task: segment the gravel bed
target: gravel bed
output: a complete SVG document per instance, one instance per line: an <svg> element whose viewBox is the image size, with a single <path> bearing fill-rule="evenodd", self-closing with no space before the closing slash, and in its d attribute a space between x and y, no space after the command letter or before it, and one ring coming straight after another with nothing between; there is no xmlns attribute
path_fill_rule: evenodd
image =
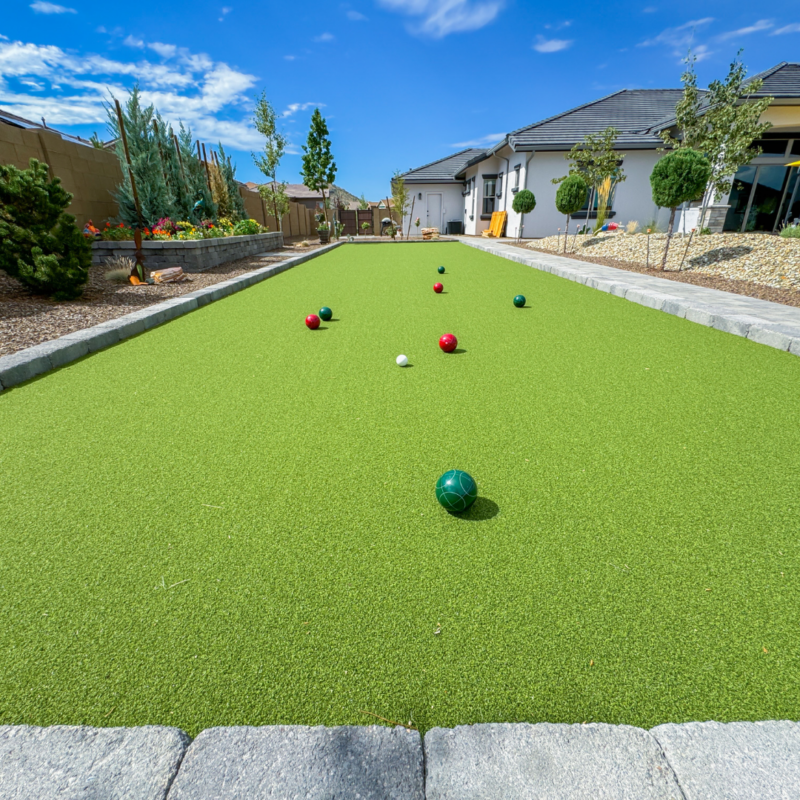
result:
<svg viewBox="0 0 800 800"><path fill-rule="evenodd" d="M569 237L566 255L562 252L564 244L563 236L538 239L520 247L562 255L584 261L665 278L800 307L800 241L761 234L718 234L692 237L690 245L688 236L674 235L665 272L658 269L666 237L663 233L650 235L650 268L647 268L647 235L616 232L588 237Z"/></svg>
<svg viewBox="0 0 800 800"><path fill-rule="evenodd" d="M193 273L184 282L138 286L111 283L104 278L108 268L104 266L92 266L82 297L73 301L57 302L44 297L33 295L17 281L0 271L0 357L124 315L154 304L195 291L299 254L317 249L322 245L314 241L310 246L285 245L282 249L226 263L200 273Z"/></svg>

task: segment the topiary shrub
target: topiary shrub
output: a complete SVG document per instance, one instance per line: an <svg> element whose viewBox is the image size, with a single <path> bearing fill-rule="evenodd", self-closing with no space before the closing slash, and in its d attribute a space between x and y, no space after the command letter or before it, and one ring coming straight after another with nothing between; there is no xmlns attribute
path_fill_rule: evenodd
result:
<svg viewBox="0 0 800 800"><path fill-rule="evenodd" d="M568 227L571 215L579 211L586 202L589 190L587 183L580 175L574 174L565 178L561 183L557 191L555 203L558 211L567 216L565 231L564 252L566 252Z"/></svg>
<svg viewBox="0 0 800 800"><path fill-rule="evenodd" d="M512 209L517 213L521 215L518 234L518 238L522 238L524 224L523 223L524 214L529 213L534 210L537 203L533 194L530 190L524 189L516 194L512 203Z"/></svg>
<svg viewBox="0 0 800 800"><path fill-rule="evenodd" d="M64 212L72 200L72 195L63 189L58 178L49 179L47 166L31 158L28 170L21 170L12 165L0 165L0 268L37 293L52 295L55 300L74 299L80 295L88 278L88 269L91 264L91 245L75 225L75 218Z"/></svg>
<svg viewBox="0 0 800 800"><path fill-rule="evenodd" d="M711 165L706 157L690 148L682 148L669 153L656 163L650 177L653 199L657 206L671 209L666 242L660 269L665 269L670 242L673 232L675 213L677 206L696 199L702 195L710 179L712 171Z"/></svg>

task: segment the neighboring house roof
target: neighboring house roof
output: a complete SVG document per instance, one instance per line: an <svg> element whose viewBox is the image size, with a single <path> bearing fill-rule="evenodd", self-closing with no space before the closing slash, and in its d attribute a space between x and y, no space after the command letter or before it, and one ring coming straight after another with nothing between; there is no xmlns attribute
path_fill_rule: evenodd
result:
<svg viewBox="0 0 800 800"><path fill-rule="evenodd" d="M465 168L473 159L485 157L486 149L469 148L402 174L405 183L457 183L455 176Z"/></svg>
<svg viewBox="0 0 800 800"><path fill-rule="evenodd" d="M654 124L672 114L683 93L683 89L639 89L635 90L623 90L517 130L508 135L507 140L515 150L559 150L568 149L585 138L587 134L598 133L609 127L614 127L621 132L616 142L618 147L647 148L662 145L660 137L650 129Z"/></svg>
<svg viewBox="0 0 800 800"><path fill-rule="evenodd" d="M46 130L56 134L67 140L72 141L87 146L92 146L91 141L69 134L61 132L46 125L44 120L40 123L34 122L18 116L10 112L0 109L0 122L16 127L27 129L35 129Z"/></svg>

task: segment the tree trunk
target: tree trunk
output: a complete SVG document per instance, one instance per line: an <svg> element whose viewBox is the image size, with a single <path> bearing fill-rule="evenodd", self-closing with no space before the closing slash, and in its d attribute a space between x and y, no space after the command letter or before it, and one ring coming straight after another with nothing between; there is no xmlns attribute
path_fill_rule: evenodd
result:
<svg viewBox="0 0 800 800"><path fill-rule="evenodd" d="M277 186L277 180L275 175L273 173L273 190L274 212L279 231L282 232L282 218L283 217L279 216L278 209L277 197L275 193Z"/></svg>
<svg viewBox="0 0 800 800"><path fill-rule="evenodd" d="M325 221L327 226L330 232L330 226L328 223L327 205L326 201L325 190L323 187L321 190L323 201L323 210Z"/></svg>
<svg viewBox="0 0 800 800"><path fill-rule="evenodd" d="M566 253L567 249L568 231L570 219L570 215L568 213L567 215L565 233L565 239L563 252Z"/></svg>
<svg viewBox="0 0 800 800"><path fill-rule="evenodd" d="M673 231L676 207L670 209L670 216L667 236L660 269L663 271L666 269L667 257Z"/></svg>

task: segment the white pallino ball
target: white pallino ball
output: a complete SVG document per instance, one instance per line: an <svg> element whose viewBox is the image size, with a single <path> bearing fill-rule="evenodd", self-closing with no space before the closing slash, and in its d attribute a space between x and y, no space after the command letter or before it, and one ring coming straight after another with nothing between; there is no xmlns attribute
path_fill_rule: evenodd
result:
<svg viewBox="0 0 800 800"><path fill-rule="evenodd" d="M405 355L401 354L396 358L396 362L398 366L404 367L408 365L408 357Z"/></svg>

